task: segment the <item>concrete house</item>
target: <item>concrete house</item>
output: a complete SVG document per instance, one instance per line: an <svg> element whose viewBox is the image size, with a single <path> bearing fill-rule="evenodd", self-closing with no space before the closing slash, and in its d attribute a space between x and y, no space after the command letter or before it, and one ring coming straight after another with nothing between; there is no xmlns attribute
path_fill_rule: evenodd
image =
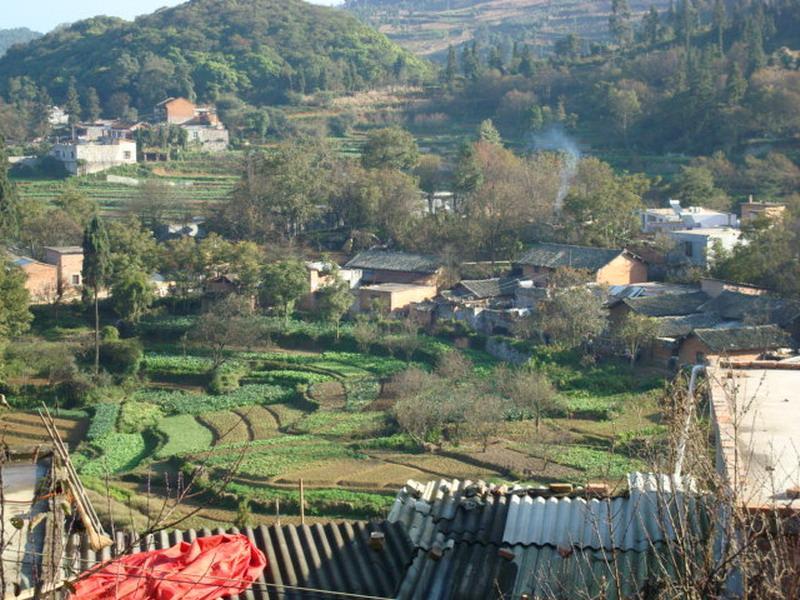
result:
<svg viewBox="0 0 800 600"><path fill-rule="evenodd" d="M676 254L689 261L692 265L707 269L713 261L715 248L718 246L727 251L731 251L739 242L741 231L730 227L720 227L718 228L707 228L673 231L668 234L677 246Z"/></svg>
<svg viewBox="0 0 800 600"><path fill-rule="evenodd" d="M229 132L221 122L214 107L206 106L198 106L184 98L168 98L154 107L154 121L179 126L187 132L189 144L198 146L204 150L212 152L224 151L229 146Z"/></svg>
<svg viewBox="0 0 800 600"><path fill-rule="evenodd" d="M625 250L590 247L551 243L538 243L525 252L515 263L516 270L520 271L523 278L533 280L538 287L548 286L550 277L558 268L571 268L591 272L594 283L610 285L625 285L647 281L647 269L645 264L640 258Z"/></svg>
<svg viewBox="0 0 800 600"><path fill-rule="evenodd" d="M59 295L63 297L69 297L79 295L83 283L82 278L83 258L84 260L83 248L79 246L61 246L59 247L45 247L45 262L57 268L57 283Z"/></svg>
<svg viewBox="0 0 800 600"><path fill-rule="evenodd" d="M45 303L53 301L58 295L58 268L54 265L38 261L32 258L26 257L12 257L11 262L25 273L26 277L25 288L28 290L32 303Z"/></svg>
<svg viewBox="0 0 800 600"><path fill-rule="evenodd" d="M748 225L759 219L766 219L773 222L777 222L782 218L786 211L786 205L780 203L762 202L754 202L751 195L749 202L741 204L740 208L741 214L741 225Z"/></svg>
<svg viewBox="0 0 800 600"><path fill-rule="evenodd" d="M358 290L357 307L359 311L377 310L381 312L393 312L405 309L411 305L435 298L438 292L436 285L393 283L381 283L372 285L363 286Z"/></svg>
<svg viewBox="0 0 800 600"><path fill-rule="evenodd" d="M55 144L49 155L62 163L69 174L73 175L82 175L100 172L115 166L137 163L137 145L135 141L123 139L110 139L106 138L100 141L85 142L81 141L73 141Z"/></svg>
<svg viewBox="0 0 800 600"><path fill-rule="evenodd" d="M678 200L669 200L669 208L649 208L641 211L642 231L646 233L665 232L683 229L711 228L722 227L738 227L738 220L734 214L712 210L704 207L691 207L683 208Z"/></svg>
<svg viewBox="0 0 800 600"><path fill-rule="evenodd" d="M441 262L437 257L414 254L397 251L373 249L359 253L345 265L345 269L353 269L360 270L362 274L362 282L366 284L396 283L405 284L416 284L437 287L443 270Z"/></svg>

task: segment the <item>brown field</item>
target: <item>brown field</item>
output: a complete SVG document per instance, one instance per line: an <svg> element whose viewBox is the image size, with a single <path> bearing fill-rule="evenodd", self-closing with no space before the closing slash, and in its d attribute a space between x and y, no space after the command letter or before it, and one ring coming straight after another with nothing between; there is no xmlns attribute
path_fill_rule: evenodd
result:
<svg viewBox="0 0 800 600"><path fill-rule="evenodd" d="M4 412L0 416L0 435L3 441L10 446L28 446L43 443L49 443L49 438L40 420L38 414L20 411ZM59 432L66 444L75 445L84 438L88 424L88 419L53 418Z"/></svg>

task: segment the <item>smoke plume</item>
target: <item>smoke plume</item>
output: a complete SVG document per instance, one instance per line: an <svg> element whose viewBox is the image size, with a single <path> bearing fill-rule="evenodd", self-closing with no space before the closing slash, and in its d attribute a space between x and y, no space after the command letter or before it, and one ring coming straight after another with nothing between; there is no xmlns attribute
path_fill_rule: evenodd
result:
<svg viewBox="0 0 800 600"><path fill-rule="evenodd" d="M547 151L560 153L562 160L562 164L560 176L560 186L555 201L554 208L557 214L563 207L563 202L569 191L577 171L579 161L581 157L581 153L575 141L567 135L561 127L553 126L540 133L534 134L532 138L531 148L536 151Z"/></svg>

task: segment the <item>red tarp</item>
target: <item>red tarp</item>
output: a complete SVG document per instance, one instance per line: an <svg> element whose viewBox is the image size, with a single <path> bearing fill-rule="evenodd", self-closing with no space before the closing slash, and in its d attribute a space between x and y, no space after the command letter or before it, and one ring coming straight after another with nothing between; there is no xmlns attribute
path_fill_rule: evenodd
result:
<svg viewBox="0 0 800 600"><path fill-rule="evenodd" d="M70 600L104 600L109 599L132 600L209 600L243 592L259 577L267 564L264 554L243 535L219 535L196 539L193 543L182 542L168 549L151 551L124 556L107 564L76 584Z"/></svg>

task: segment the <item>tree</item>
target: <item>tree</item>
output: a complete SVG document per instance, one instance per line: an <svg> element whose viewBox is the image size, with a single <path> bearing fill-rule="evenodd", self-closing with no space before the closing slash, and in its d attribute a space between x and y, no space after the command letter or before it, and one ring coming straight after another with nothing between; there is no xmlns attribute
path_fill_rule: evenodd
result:
<svg viewBox="0 0 800 600"><path fill-rule="evenodd" d="M89 87L84 95L83 114L84 121L95 122L101 116L101 109L99 97L97 91L94 87Z"/></svg>
<svg viewBox="0 0 800 600"><path fill-rule="evenodd" d="M245 298L235 295L229 295L212 304L209 310L200 316L188 337L190 342L195 343L207 349L210 353L212 361L212 369L218 369L227 360L227 350L233 347L241 347L248 348L254 345L261 337L261 333L257 323L254 318L250 302Z"/></svg>
<svg viewBox="0 0 800 600"><path fill-rule="evenodd" d="M81 108L79 96L76 86L75 78L74 77L70 79L65 102L64 109L68 116L68 120L70 127L76 124L80 121L81 115Z"/></svg>
<svg viewBox="0 0 800 600"><path fill-rule="evenodd" d="M95 319L94 341L95 349L94 370L96 378L99 374L100 354L100 331L99 294L100 290L107 282L110 272L110 253L108 237L105 226L98 216L94 216L85 230L83 242L83 250L84 256L82 278L85 288L91 289L93 295Z"/></svg>
<svg viewBox="0 0 800 600"><path fill-rule="evenodd" d="M7 338L22 334L27 330L33 318L28 308L30 300L29 293L25 286L27 276L20 268L4 260L0 267L0 342Z"/></svg>
<svg viewBox="0 0 800 600"><path fill-rule="evenodd" d="M654 5L651 5L649 10L643 17L643 32L646 43L653 47L658 43L660 30L660 20L658 11Z"/></svg>
<svg viewBox="0 0 800 600"><path fill-rule="evenodd" d="M713 173L707 168L703 166L683 166L676 179L676 191L680 198L689 206L701 206L721 210L729 210L731 201L725 192L716 187Z"/></svg>
<svg viewBox="0 0 800 600"><path fill-rule="evenodd" d="M502 140L498 131L495 127L491 119L482 120L478 130L478 140L488 143L498 145L502 145Z"/></svg>
<svg viewBox="0 0 800 600"><path fill-rule="evenodd" d="M434 213L434 194L439 191L444 180L444 176L441 157L434 154L426 154L421 157L415 170L415 174L419 181L419 186L422 191L426 193L428 199L429 213Z"/></svg>
<svg viewBox="0 0 800 600"><path fill-rule="evenodd" d="M75 187L69 185L53 202L54 205L62 210L82 228L85 228L91 219L97 212L97 204L84 193Z"/></svg>
<svg viewBox="0 0 800 600"><path fill-rule="evenodd" d="M364 315L359 315L356 319L355 323L352 328L352 335L361 353L365 354L369 352L370 347L380 339L380 331L373 321Z"/></svg>
<svg viewBox="0 0 800 600"><path fill-rule="evenodd" d="M291 259L270 264L264 268L263 277L260 293L261 303L266 306L278 306L281 310L287 326L296 301L309 292L309 279L307 270L304 264L299 260Z"/></svg>
<svg viewBox="0 0 800 600"><path fill-rule="evenodd" d="M456 59L455 50L452 45L448 45L448 53L446 66L443 72L443 80L448 86L452 86L455 80L456 74Z"/></svg>
<svg viewBox="0 0 800 600"><path fill-rule="evenodd" d="M111 285L115 284L118 277L128 271L141 271L147 274L155 272L160 266L159 248L153 235L149 230L144 229L138 219L131 217L111 220L106 226L109 244L109 276ZM187 263L186 268L191 270L191 263Z"/></svg>
<svg viewBox="0 0 800 600"><path fill-rule="evenodd" d="M724 0L714 0L713 17L713 27L716 32L718 53L724 55L724 33L726 22L726 10Z"/></svg>
<svg viewBox="0 0 800 600"><path fill-rule="evenodd" d="M153 229L166 223L166 217L169 212L175 209L177 202L177 196L175 188L157 179L147 179L138 187L132 200L127 206L128 211L139 218L146 227Z"/></svg>
<svg viewBox="0 0 800 600"><path fill-rule="evenodd" d="M627 46L630 42L632 37L631 16L631 11L627 0L612 0L611 13L609 20L609 30L612 37L620 47Z"/></svg>
<svg viewBox="0 0 800 600"><path fill-rule="evenodd" d="M658 335L659 329L658 321L650 317L631 312L629 312L615 330L614 335L618 342L623 345L630 358L631 367L633 367L636 361L640 350L652 343Z"/></svg>
<svg viewBox="0 0 800 600"><path fill-rule="evenodd" d="M514 406L524 415L530 415L534 421L536 433L539 433L541 421L544 416L558 406L556 391L545 375L539 372L528 369L519 369L513 372L510 380L502 383Z"/></svg>
<svg viewBox="0 0 800 600"><path fill-rule="evenodd" d="M8 161L6 153L4 138L0 134L0 236L6 239L10 239L16 237L19 233L22 212L20 203L15 186L8 178Z"/></svg>
<svg viewBox="0 0 800 600"><path fill-rule="evenodd" d="M459 403L463 421L460 425L460 432L464 434L469 438L480 442L484 453L487 451L489 442L498 432L505 418L505 406L502 398L485 393L473 386L460 386L459 391Z"/></svg>
<svg viewBox="0 0 800 600"><path fill-rule="evenodd" d="M602 290L593 289L585 286L556 289L551 299L542 302L540 306L540 328L559 346L569 349L575 348L590 341L604 330L606 323L606 312L603 305L605 296Z"/></svg>
<svg viewBox="0 0 800 600"><path fill-rule="evenodd" d="M116 276L111 289L112 300L114 309L121 318L136 324L155 299L153 287L148 274L143 271L130 268Z"/></svg>
<svg viewBox="0 0 800 600"><path fill-rule="evenodd" d="M480 164L478 163L476 150L474 144L463 144L460 149L453 177L453 188L456 195L462 198L472 193L482 185L484 179Z"/></svg>
<svg viewBox="0 0 800 600"><path fill-rule="evenodd" d="M362 152L361 162L366 169L392 169L408 171L415 167L419 159L419 151L416 142L411 134L399 127L390 127L369 131Z"/></svg>
<svg viewBox="0 0 800 600"><path fill-rule="evenodd" d="M340 323L342 318L348 311L353 304L354 298L348 283L340 278L337 269L329 276L334 277L334 281L323 287L317 293L317 297L316 304L319 317L325 322L334 323L336 330L336 338L338 341L340 334Z"/></svg>
<svg viewBox="0 0 800 600"><path fill-rule="evenodd" d="M628 131L633 121L641 111L641 105L636 91L632 89L611 89L609 92L609 108L617 123L626 145L628 144Z"/></svg>

